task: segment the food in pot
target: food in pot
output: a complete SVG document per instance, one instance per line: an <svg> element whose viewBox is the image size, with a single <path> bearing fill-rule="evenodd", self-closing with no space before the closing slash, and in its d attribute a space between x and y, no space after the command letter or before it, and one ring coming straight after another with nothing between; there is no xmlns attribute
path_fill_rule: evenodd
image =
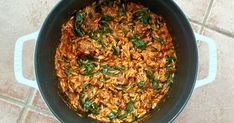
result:
<svg viewBox="0 0 234 123"><path fill-rule="evenodd" d="M121 1L111 1L100 1L84 8L78 11L62 26L60 43L56 51L55 60L55 66L57 75L59 79L62 90L67 96L72 107L77 110L87 112L89 117L105 122L132 122L142 117L148 112L156 107L159 102L165 95L173 82L174 74L176 70L176 55L170 34L167 28L167 25L162 17L152 12L147 8L140 4L131 2L127 3L121 3Z"/></svg>

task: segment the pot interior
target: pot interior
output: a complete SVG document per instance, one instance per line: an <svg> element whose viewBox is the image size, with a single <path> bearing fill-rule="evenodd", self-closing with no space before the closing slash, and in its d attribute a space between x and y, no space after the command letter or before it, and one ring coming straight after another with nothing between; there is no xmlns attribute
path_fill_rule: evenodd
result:
<svg viewBox="0 0 234 123"><path fill-rule="evenodd" d="M132 0L132 1L141 3L146 6L152 11L164 17L168 26L171 35L173 39L173 43L177 54L177 65L176 63L177 70L175 74L174 83L166 96L157 107L157 108L149 113L149 117L144 118L144 122L168 122L173 120L179 113L183 108L190 96L193 90L196 79L198 62L196 42L190 25L183 13L178 7L172 0ZM36 46L35 59L35 69L36 77L39 87L41 94L49 108L58 119L62 122L70 123L74 122L98 122L86 117L82 118L76 114L78 113L69 108L63 100L59 91L58 86L59 82L56 76L55 68L54 63L54 58L56 49L60 42L59 42L61 34L60 30L62 25L67 19L71 17L75 10L81 9L87 5L91 4L94 1L88 0L71 0L67 1L63 0L64 1L59 2L55 8L51 12L48 16L43 25L40 32Z"/></svg>

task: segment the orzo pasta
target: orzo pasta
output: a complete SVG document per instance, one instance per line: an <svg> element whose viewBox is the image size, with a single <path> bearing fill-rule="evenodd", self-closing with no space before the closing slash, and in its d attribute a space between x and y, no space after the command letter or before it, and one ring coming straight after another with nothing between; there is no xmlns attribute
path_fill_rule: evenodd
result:
<svg viewBox="0 0 234 123"><path fill-rule="evenodd" d="M128 3L122 3L119 1L109 1L100 1L89 6L75 13L62 27L61 31L62 35L60 40L61 42L56 51L55 60L55 64L57 75L60 81L60 86L69 99L69 103L76 109L84 112L88 112L88 116L95 119L106 122L132 122L144 116L150 109L154 109L158 103L165 95L168 91L173 81L174 74L176 70L176 56L172 40L164 20L162 17L152 12L147 8L139 4L130 2Z"/></svg>

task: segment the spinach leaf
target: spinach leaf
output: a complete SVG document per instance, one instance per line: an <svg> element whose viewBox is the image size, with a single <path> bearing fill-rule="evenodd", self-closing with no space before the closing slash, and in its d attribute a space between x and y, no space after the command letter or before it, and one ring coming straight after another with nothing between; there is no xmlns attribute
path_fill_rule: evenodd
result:
<svg viewBox="0 0 234 123"><path fill-rule="evenodd" d="M131 19L135 20L139 20L143 23L145 24L149 24L149 11L148 13L149 10L145 8L138 10L134 12L132 16L133 18Z"/></svg>
<svg viewBox="0 0 234 123"><path fill-rule="evenodd" d="M167 83L172 84L173 82L173 74L168 74L168 73L165 75L167 79Z"/></svg>
<svg viewBox="0 0 234 123"><path fill-rule="evenodd" d="M154 78L149 71L145 70L147 78L148 78L154 90L155 89L158 87L158 80L155 80Z"/></svg>
<svg viewBox="0 0 234 123"><path fill-rule="evenodd" d="M111 16L106 14L104 15L103 15L100 21L113 21L115 19Z"/></svg>
<svg viewBox="0 0 234 123"><path fill-rule="evenodd" d="M152 83L153 90L154 88L155 90L158 86L158 80L154 80Z"/></svg>
<svg viewBox="0 0 234 123"><path fill-rule="evenodd" d="M104 65L102 68L102 73L105 74L109 74L109 70L107 66L108 65Z"/></svg>
<svg viewBox="0 0 234 123"><path fill-rule="evenodd" d="M131 100L127 103L126 108L126 113L131 113L134 109L134 102Z"/></svg>
<svg viewBox="0 0 234 123"><path fill-rule="evenodd" d="M96 115L99 114L99 108L97 104L95 103L93 103L93 108L89 110L92 114Z"/></svg>
<svg viewBox="0 0 234 123"><path fill-rule="evenodd" d="M157 38L157 42L161 44L162 45L166 42L161 38Z"/></svg>
<svg viewBox="0 0 234 123"><path fill-rule="evenodd" d="M83 107L85 103L85 98L84 100L85 95L86 94L82 93L79 98L80 103Z"/></svg>
<svg viewBox="0 0 234 123"><path fill-rule="evenodd" d="M108 67L107 65L103 65L102 68L101 73L106 75L113 76L117 74L111 73L113 71L123 71L127 69L120 67Z"/></svg>
<svg viewBox="0 0 234 123"><path fill-rule="evenodd" d="M114 112L110 112L108 115L109 118L112 119L116 118L116 113Z"/></svg>
<svg viewBox="0 0 234 123"><path fill-rule="evenodd" d="M134 121L138 120L138 116L135 114L134 113L133 119Z"/></svg>
<svg viewBox="0 0 234 123"><path fill-rule="evenodd" d="M85 72L81 74L84 76L92 76L95 74L91 71L96 67L98 66L94 63L83 63L80 58L79 60L78 58L77 62L79 66L79 67L84 68L85 68Z"/></svg>
<svg viewBox="0 0 234 123"><path fill-rule="evenodd" d="M127 117L129 115L126 113L122 115L119 115L118 118L122 120L123 119Z"/></svg>
<svg viewBox="0 0 234 123"><path fill-rule="evenodd" d="M167 65L166 68L167 71L171 71L172 70L172 66Z"/></svg>
<svg viewBox="0 0 234 123"><path fill-rule="evenodd" d="M96 31L100 32L99 33L103 34L103 35L108 33L112 33L114 31L110 28L108 27L110 26L104 26Z"/></svg>
<svg viewBox="0 0 234 123"><path fill-rule="evenodd" d="M88 76L92 76L95 74L91 71L97 66L95 63L90 63L88 64L87 64L83 66L85 69L85 73L84 73L81 75Z"/></svg>
<svg viewBox="0 0 234 123"><path fill-rule="evenodd" d="M145 15L144 15L140 17L141 22L143 22L145 24L149 24L149 17Z"/></svg>
<svg viewBox="0 0 234 123"><path fill-rule="evenodd" d="M172 64L170 63L174 62L174 58L172 57L166 57L167 64Z"/></svg>
<svg viewBox="0 0 234 123"><path fill-rule="evenodd" d="M143 50L146 49L146 44L140 39L135 36L133 36L130 41L132 42L135 49L139 49Z"/></svg>
<svg viewBox="0 0 234 123"><path fill-rule="evenodd" d="M115 46L112 46L112 51L114 55L118 56L119 54L119 53Z"/></svg>
<svg viewBox="0 0 234 123"><path fill-rule="evenodd" d="M92 105L92 101L91 100L84 103L84 107L87 109L90 109Z"/></svg>
<svg viewBox="0 0 234 123"><path fill-rule="evenodd" d="M114 67L111 69L121 71L125 71L126 69L127 68L119 67Z"/></svg>
<svg viewBox="0 0 234 123"><path fill-rule="evenodd" d="M64 73L67 77L68 76L72 74L70 68L72 67L69 66L65 68Z"/></svg>
<svg viewBox="0 0 234 123"><path fill-rule="evenodd" d="M140 81L139 83L138 81L138 86L139 88L143 88L145 84L145 82L144 81Z"/></svg>
<svg viewBox="0 0 234 123"><path fill-rule="evenodd" d="M74 29L75 34L81 36L81 38L84 34L84 32L80 29L80 25L83 20L83 16L81 15L79 11L77 11L75 19L75 31Z"/></svg>
<svg viewBox="0 0 234 123"><path fill-rule="evenodd" d="M145 70L147 78L148 78L151 83L154 81L154 78L148 70Z"/></svg>

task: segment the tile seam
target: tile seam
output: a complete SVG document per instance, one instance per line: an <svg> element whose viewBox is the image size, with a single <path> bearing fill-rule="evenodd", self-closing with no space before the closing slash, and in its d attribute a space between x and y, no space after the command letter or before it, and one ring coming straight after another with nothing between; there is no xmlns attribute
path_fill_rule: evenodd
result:
<svg viewBox="0 0 234 123"><path fill-rule="evenodd" d="M204 19L202 22L202 26L200 31L198 32L201 33L202 33L205 27L205 25L207 21L211 11L214 1L215 0L211 0L208 6L208 10L207 8Z"/></svg>

